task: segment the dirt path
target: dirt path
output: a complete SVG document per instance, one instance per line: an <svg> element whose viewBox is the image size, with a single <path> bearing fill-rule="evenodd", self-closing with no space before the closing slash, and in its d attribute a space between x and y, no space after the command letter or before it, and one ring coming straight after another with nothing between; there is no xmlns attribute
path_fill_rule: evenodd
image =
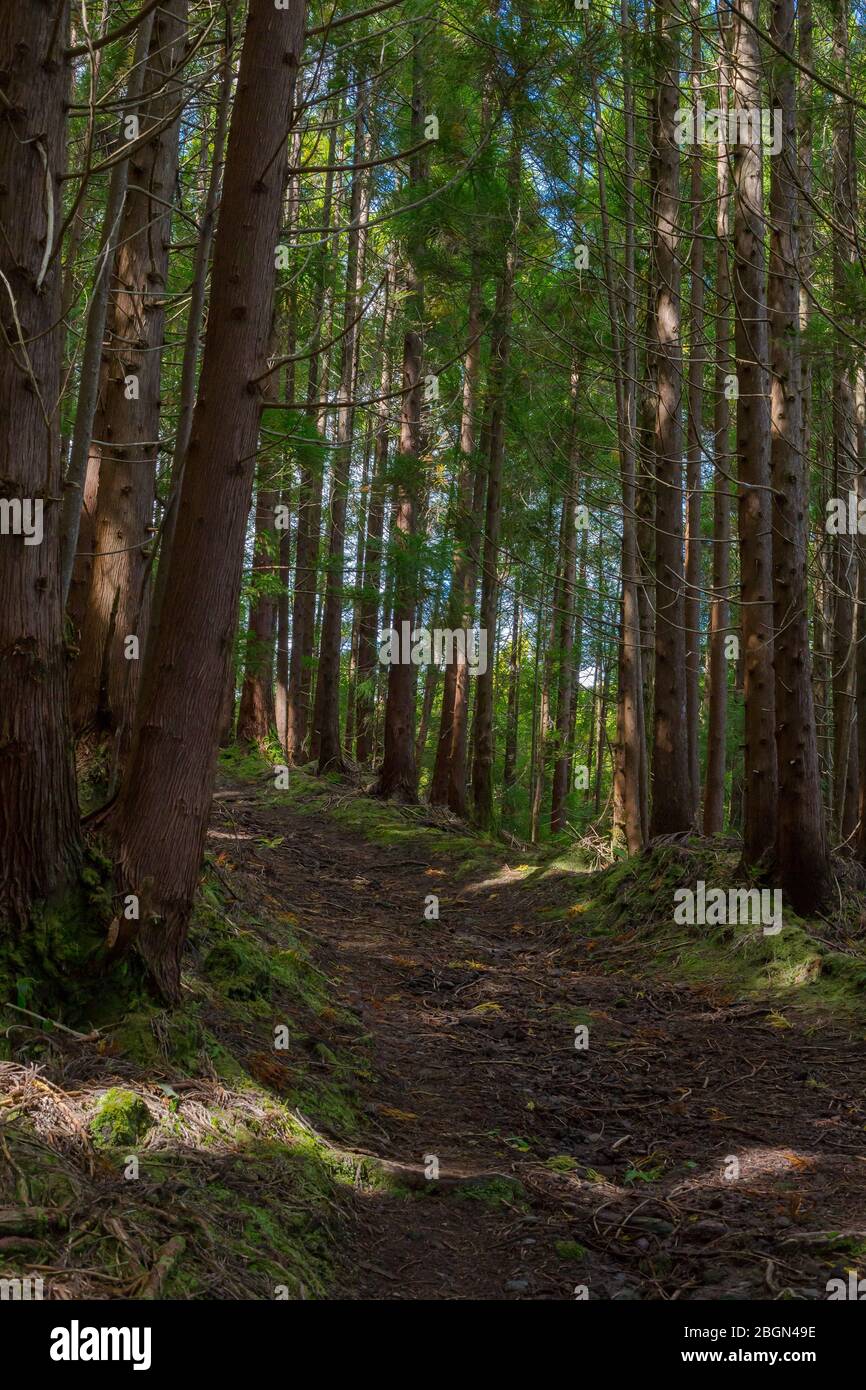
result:
<svg viewBox="0 0 866 1390"><path fill-rule="evenodd" d="M614 973L603 944L590 951L540 914L558 895L576 896L575 879L526 888L512 868L461 882L444 860L368 843L325 816L308 817L249 801L232 810L236 823L283 843L255 853L266 861L269 891L310 930L316 960L369 1032L374 1079L361 1097L366 1129L360 1148L412 1168L412 1192L358 1190L338 1296L354 1299L528 1299L653 1298L825 1297L828 1278L865 1263L856 1247L866 1252L866 1043L846 1036L773 1025L767 1005L714 998L708 990L647 984L638 974ZM424 920L428 894L439 896L440 920ZM436 1156L441 1183L424 1180L428 1156ZM588 1026L588 1048L574 1047L579 1026Z"/></svg>

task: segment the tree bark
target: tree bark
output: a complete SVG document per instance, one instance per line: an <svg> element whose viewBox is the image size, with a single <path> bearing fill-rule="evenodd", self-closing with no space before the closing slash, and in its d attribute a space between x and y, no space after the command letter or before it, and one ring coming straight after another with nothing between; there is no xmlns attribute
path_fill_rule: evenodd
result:
<svg viewBox="0 0 866 1390"><path fill-rule="evenodd" d="M61 387L61 276L58 258L49 259L60 216L59 180L64 168L68 72L62 58L67 33L68 6L9 4L0 8L0 65L6 102L0 110L0 225L0 318L4 339L0 353L0 496L12 507L29 501L34 522L42 506L42 541L28 544L22 528L0 532L0 838L4 847L0 869L0 921L24 924L33 902L63 888L75 876L80 854L77 805L67 691L60 570L60 445L57 406Z"/></svg>
<svg viewBox="0 0 866 1390"><path fill-rule="evenodd" d="M259 463L255 510L255 537L253 558L254 590L250 605L244 657L244 671L238 715L237 738L240 744L264 746L276 724L276 713L274 695L274 648L277 620L277 601L273 590L267 587L276 570L274 549L279 543L275 529L275 512L279 493L268 483L266 475L274 473L274 461L264 457Z"/></svg>
<svg viewBox="0 0 866 1390"><path fill-rule="evenodd" d="M105 331L114 248L120 248L121 234L119 226L124 209L129 173L129 157L115 163L110 172L98 255L85 328L79 388L69 463L64 484L62 535L62 565L61 580L64 605L68 597L77 550L83 496L98 403L99 386L102 373L102 350ZM124 114L128 116L137 114L144 85L150 39L155 23L155 13L150 13L138 27L133 61L127 84Z"/></svg>
<svg viewBox="0 0 866 1390"><path fill-rule="evenodd" d="M519 593L515 589L513 605L512 632L509 659L509 675L505 749L503 779L503 788L505 795L515 785L517 770L518 729L520 710L520 658L521 652L523 608Z"/></svg>
<svg viewBox="0 0 866 1390"><path fill-rule="evenodd" d="M491 828L493 821L493 771L494 751L493 706L498 590L497 568L502 506L502 476L504 453L507 378L511 345L511 325L516 271L519 185L522 165L521 150L515 121L512 138L507 181L511 228L499 285L491 335L489 464L487 475L480 623L487 642L487 670L476 677L475 742L472 779L475 820L481 828Z"/></svg>
<svg viewBox="0 0 866 1390"><path fill-rule="evenodd" d="M736 437L739 491L739 523L744 669L745 738L743 857L746 864L755 864L775 848L777 794L773 662L772 526L768 381L768 337L765 284L765 224L763 206L761 131L755 119L738 121L737 140L733 148L734 224L734 287L738 392ZM737 112L753 113L761 109L761 56L755 27L758 22L758 0L741 0L733 25L732 86Z"/></svg>
<svg viewBox="0 0 866 1390"><path fill-rule="evenodd" d="M729 263L729 207L728 148L726 140L720 142L717 155L716 259L715 314L716 322L714 384L714 445L712 595L710 604L707 738L703 822L705 836L721 832L724 824L728 690L728 665L725 647L730 620L729 592L731 521L731 455L729 449L730 410L726 389L731 370L731 293ZM727 113L729 102L727 63L721 56L717 96L720 111Z"/></svg>
<svg viewBox="0 0 866 1390"><path fill-rule="evenodd" d="M137 942L158 988L170 1001L179 998L181 956L201 863L212 791L223 693L233 657L247 520L251 499L262 396L249 383L265 366L271 328L276 244L284 182L285 143L293 122L296 79L303 45L305 4L298 0L288 10L276 10L270 0L251 0L229 137L220 222L215 247L209 322L166 591L165 609L154 655L157 678L147 703L140 702L134 742L113 825L122 886L141 897L141 924Z"/></svg>
<svg viewBox="0 0 866 1390"><path fill-rule="evenodd" d="M625 211L624 264L620 291L614 269L606 189L605 157L597 91L593 88L596 119L599 201L602 225L604 273L613 344L617 427L622 503L621 586L619 622L617 701L617 738L614 760L612 838L614 848L624 844L629 853L637 853L649 832L645 789L647 753L642 701L641 641L636 502L636 450L637 446L635 244L634 169L635 122L630 43L630 18L627 0L622 0L620 15L624 81L625 170L624 175Z"/></svg>
<svg viewBox="0 0 866 1390"><path fill-rule="evenodd" d="M295 581L292 608L292 633L287 714L287 759L292 766L304 762L308 734L310 673L315 634L316 594L325 464L324 449L310 443L304 446L300 460L300 481L296 538ZM322 433L324 417L316 407L321 382L327 388L324 353L320 349L325 312L327 263L326 250L321 247L312 308L313 321L315 325L313 348L308 370L307 391L307 417ZM331 109L328 155L323 200L323 226L330 227L333 196L333 170L336 145L336 111Z"/></svg>
<svg viewBox="0 0 866 1390"><path fill-rule="evenodd" d="M657 283L655 351L658 390L655 429L656 491L656 614L653 779L651 835L688 830L692 822L692 795L688 761L684 613L682 461L682 353L680 335L680 269L678 241L680 153L674 137L674 120L679 101L679 30L673 0L662 0L657 9L658 93L657 127L658 175L654 225L654 264Z"/></svg>
<svg viewBox="0 0 866 1390"><path fill-rule="evenodd" d="M378 406L364 564L361 611L359 621L356 708L356 758L362 764L371 763L374 749L375 691L378 668L377 627L379 618L386 480L389 446L389 399L392 378L390 333L394 301L393 270L388 268L382 322L380 398Z"/></svg>
<svg viewBox="0 0 866 1390"><path fill-rule="evenodd" d="M774 0L770 33L777 46L771 72L771 108L781 113L782 134L781 151L771 161L770 211L771 237L767 291L770 335L773 514L773 560L775 603L775 698L779 796L776 848L777 868L785 896L799 914L813 913L826 893L829 867L818 760L809 639L807 574L808 546L808 461L803 449L800 367L797 218L797 133L793 69L787 57L794 52L794 0Z"/></svg>
<svg viewBox="0 0 866 1390"><path fill-rule="evenodd" d="M342 770L344 766L340 730L340 662L342 631L346 511L354 425L354 393L359 334L358 307L363 280L363 229L366 219L368 198L366 174L360 170L353 174L350 197L348 242L336 438L330 500L330 532L315 709L315 723L318 734L318 771ZM358 92L353 141L353 158L356 163L366 158L369 144L365 123L366 101L362 90Z"/></svg>
<svg viewBox="0 0 866 1390"><path fill-rule="evenodd" d="M852 746L855 733L855 655L854 642L857 553L855 538L843 532L833 538L832 674L833 738L833 834L835 840L848 839L853 829L851 786ZM858 255L856 242L854 153L850 111L846 100L835 96L833 114L833 200L832 267L834 304L844 306L850 269ZM845 333L834 332L832 414L834 497L846 499L854 489L857 467L853 385L848 362L849 345ZM848 7L840 0L834 0L831 9L833 23L832 44L835 70L851 78L848 50Z"/></svg>
<svg viewBox="0 0 866 1390"><path fill-rule="evenodd" d="M401 639L399 658L389 664L384 720L383 759L374 791L380 797L395 797L410 803L417 800L417 767L415 757L415 674L402 643L402 634L413 627L418 595L419 567L416 540L422 428L424 295L423 281L416 268L419 247L410 239L406 259L403 306L406 323L403 348L401 425L398 451L394 466L395 477L391 529L394 594L392 625ZM416 47L413 62L411 141L416 146L423 134L422 84L420 59ZM420 183L427 167L422 155L412 156L409 183L411 189Z"/></svg>
<svg viewBox="0 0 866 1390"><path fill-rule="evenodd" d="M691 245L689 262L690 282L690 336L688 372L685 565L685 594L684 609L688 756L693 818L698 819L700 805L699 716L699 692L701 653L701 602L703 543L701 531L702 492L701 473L703 450L703 380L706 358L704 330L704 209L701 147L697 144L691 156ZM690 0L691 28L691 76L692 106L696 109L701 96L702 65L699 0Z"/></svg>
<svg viewBox="0 0 866 1390"><path fill-rule="evenodd" d="M153 675L150 652L156 647L156 635L159 629L169 566L168 560L173 544L184 465L190 438L195 403L200 337L207 293L208 271L223 173L225 147L232 90L232 63L227 32L216 114L210 174L194 257L193 272L182 359L178 423L171 465L169 493L162 521L159 545L159 559L154 582L139 699L144 699Z"/></svg>
<svg viewBox="0 0 866 1390"><path fill-rule="evenodd" d="M475 432L476 401L481 347L481 281L477 263L473 263L470 285L467 331L468 344L464 359L463 391L459 448L460 464L457 489L454 552L448 610L448 627L463 632L465 641L473 615L477 569L472 559ZM430 804L450 804L456 814L465 814L465 744L466 698L469 675L464 646L446 665L435 763L430 792Z"/></svg>
<svg viewBox="0 0 866 1390"><path fill-rule="evenodd" d="M370 507L373 434L372 417L369 417L365 434L361 482L357 505L357 534L355 555L351 637L344 742L345 751L350 754L356 739L358 660L361 615L363 600L363 579L367 542L367 527Z"/></svg>
<svg viewBox="0 0 866 1390"><path fill-rule="evenodd" d="M130 744L150 610L149 563L161 413L161 363L165 332L165 299L178 154L179 120L159 132L132 157L109 290L101 383L88 465L98 469L98 488L90 538L93 554L78 656L71 676L71 705L75 733L112 739L115 768L123 762ZM143 130L164 120L177 103L178 89L170 74L180 63L186 32L187 0L171 0L155 15L143 90L158 92L142 111ZM129 637L137 638L138 655L129 657Z"/></svg>
<svg viewBox="0 0 866 1390"><path fill-rule="evenodd" d="M573 435L569 452L569 474L563 496L563 515L560 599L556 625L556 659L558 670L556 712L554 726L555 732L550 821L551 833L556 834L566 826L566 801L569 789L569 735L574 684L573 664L575 587L577 563L576 509L580 476L580 456L577 414L580 400L580 365L576 364L572 371L573 418Z"/></svg>

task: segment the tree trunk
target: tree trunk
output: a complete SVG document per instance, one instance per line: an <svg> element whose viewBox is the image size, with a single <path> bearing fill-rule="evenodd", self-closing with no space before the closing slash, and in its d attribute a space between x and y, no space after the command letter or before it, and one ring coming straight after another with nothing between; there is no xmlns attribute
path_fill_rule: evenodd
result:
<svg viewBox="0 0 866 1390"><path fill-rule="evenodd" d="M405 270L403 308L406 320L403 351L401 424L398 454L394 464L395 480L391 527L394 591L392 626L401 639L398 659L389 663L385 710L383 759L374 793L381 797L396 796L408 802L417 801L417 768L415 758L415 692L414 671L402 642L403 632L412 630L417 601L419 574L418 556L415 543L420 473L424 310L423 283L415 264L420 248L410 242ZM421 142L424 124L420 59L416 47L413 62L411 144ZM416 187L423 179L427 164L418 153L411 159L409 187Z"/></svg>
<svg viewBox="0 0 866 1390"><path fill-rule="evenodd" d="M276 659L275 717L277 737L284 754L287 746L287 722L289 667L290 611L289 591L290 575L291 535L287 524L279 533L277 573L280 587L277 602L277 636ZM289 481L281 493L281 505L285 507L287 522L291 501L291 486Z"/></svg>
<svg viewBox="0 0 866 1390"><path fill-rule="evenodd" d="M580 456L577 414L580 400L580 366L576 365L572 372L573 430L569 461L569 474L563 497L563 514L560 599L556 625L557 636L555 657L558 669L554 756L551 799L551 832L555 834L564 829L566 822L566 801L569 789L569 735L574 684L573 662L575 587L577 560L576 512L580 473Z"/></svg>
<svg viewBox="0 0 866 1390"><path fill-rule="evenodd" d="M474 471L476 398L481 346L481 280L477 265L473 264L470 286L467 332L468 344L464 359L463 392L459 449L460 457L456 505L455 542L448 610L448 627L464 632L464 644L473 615L477 569L472 560L474 474L481 465L476 459ZM464 645L446 665L435 763L430 792L430 804L448 804L452 799L451 787L455 786L457 805L450 806L458 815L465 812L465 735L466 695L469 676ZM458 705L459 726L455 719L455 701ZM462 695L457 702L458 687Z"/></svg>
<svg viewBox="0 0 866 1390"><path fill-rule="evenodd" d="M73 878L79 861L78 816L67 693L60 570L60 446L57 404L61 387L61 276L58 258L49 259L60 216L59 180L64 168L68 71L62 59L68 24L68 7L21 3L0 8L0 60L6 104L0 112L0 199L3 350L0 354L0 447L4 527L0 535L0 826L3 854L0 869L0 921L25 922L32 903L63 887ZM37 541L39 509L43 510L41 540Z"/></svg>
<svg viewBox="0 0 866 1390"><path fill-rule="evenodd" d="M688 756L693 818L698 819L700 805L699 720L699 692L701 649L701 601L703 544L701 532L702 489L701 480L703 417L703 394L706 347L704 336L704 234L705 208L703 196L701 146L697 144L691 156L691 246L689 263L690 277L690 337L688 375L685 567L685 594L684 611ZM695 110L701 97L700 0L690 0L691 26L691 75L692 105Z"/></svg>
<svg viewBox="0 0 866 1390"><path fill-rule="evenodd" d="M487 669L476 677L475 744L473 767L473 795L475 820L481 828L491 828L493 820L494 707L493 703L498 592L497 573L502 504L502 474L504 454L507 379L511 342L511 324L516 270L519 184L522 164L516 121L512 135L508 177L508 200L511 217L511 229L499 286L491 336L489 465L487 476L480 624L487 643Z"/></svg>
<svg viewBox="0 0 866 1390"><path fill-rule="evenodd" d="M503 789L506 794L516 784L518 733L520 706L520 658L521 650L523 609L519 593L515 587L513 607L512 632L509 660L509 675L505 749L503 779Z"/></svg>
<svg viewBox="0 0 866 1390"><path fill-rule="evenodd" d="M109 289L101 385L88 464L98 469L98 489L90 539L93 553L88 594L80 635L80 650L71 676L71 706L75 733L113 739L115 767L125 759L131 738L150 609L149 562L161 412L161 363L165 332L165 299L178 155L179 120L157 133L132 159ZM143 110L142 129L159 125L178 102L178 84L170 75L180 62L186 31L187 0L170 0L155 16L143 90L161 89ZM129 638L137 638L138 651L130 658Z"/></svg>
<svg viewBox="0 0 866 1390"><path fill-rule="evenodd" d="M316 593L325 463L324 449L311 443L300 451L300 481L296 538L295 582L292 609L292 641L290 661L287 720L287 760L292 765L303 764L308 733L310 673L315 634ZM323 416L316 406L321 382L327 390L327 374L324 368L324 355L320 350L325 312L327 260L326 250L322 246L312 308L315 329L307 381L307 417L323 431ZM333 170L336 146L336 111L330 110L330 131L323 203L323 226L330 227L333 194Z"/></svg>
<svg viewBox="0 0 866 1390"><path fill-rule="evenodd" d="M688 761L684 613L682 461L682 354L680 336L680 269L678 241L680 153L674 137L674 120L679 101L679 52L678 25L673 0L661 0L656 13L659 62L657 138L658 176L654 231L654 255L656 279L656 357L658 394L655 427L656 490L656 615L652 835L688 830L692 822L692 796Z"/></svg>
<svg viewBox="0 0 866 1390"><path fill-rule="evenodd" d="M549 759L551 738L550 697L553 673L553 659L558 607L561 593L560 581L561 577L557 558L557 564L551 599L551 615L542 671L536 742L535 774L532 787L530 837L533 845L539 842L541 821ZM539 629L539 643L543 639Z"/></svg>
<svg viewBox="0 0 866 1390"><path fill-rule="evenodd" d="M607 742L607 716L610 676L610 664L605 660L603 666L601 697L598 719L596 768L595 773L594 807L595 815L599 816L601 809L601 786L603 773L604 753Z"/></svg>
<svg viewBox="0 0 866 1390"><path fill-rule="evenodd" d="M372 417L369 417L365 434L362 473L357 506L357 534L355 556L350 657L344 741L345 750L350 754L356 739L358 660L361 615L363 600L363 578L367 541L367 533L371 488L371 473L373 436Z"/></svg>
<svg viewBox="0 0 866 1390"><path fill-rule="evenodd" d="M861 712L866 710L866 640L862 640L866 634L866 542L858 534L857 541L858 560L857 577L858 616L857 621L856 676L857 710L860 717L858 727L858 829L856 847L857 858L862 865L866 865L866 719ZM859 469L857 476L857 493L859 506L866 509L866 371L860 365L857 369L855 389L855 415Z"/></svg>
<svg viewBox="0 0 866 1390"><path fill-rule="evenodd" d="M743 854L745 864L755 864L775 846L777 798L773 660L772 524L768 382L768 340L764 267L766 234L763 207L761 131L756 120L739 120L733 156L735 211L734 240L734 287L738 392L736 442L738 463L740 556L744 661L745 741ZM761 58L757 34L758 0L742 0L735 16L732 61L732 86L737 112L752 113L761 109Z"/></svg>
<svg viewBox="0 0 866 1390"><path fill-rule="evenodd" d="M731 456L729 450L730 409L726 388L731 369L731 294L729 264L729 214L728 145L723 140L719 145L717 159L716 327L714 385L714 443L712 597L710 603L707 742L703 821L704 835L711 835L722 831L724 823L728 689L726 642L730 620L729 588L731 523ZM718 86L719 109L726 114L729 104L727 65L721 59Z"/></svg>
<svg viewBox="0 0 866 1390"><path fill-rule="evenodd" d="M438 663L431 661L425 672L424 686L418 730L416 738L415 757L416 766L420 772L423 763L437 685L439 680L440 670Z"/></svg>
<svg viewBox="0 0 866 1390"><path fill-rule="evenodd" d="M364 171L355 171L351 185L343 328L335 448L330 497L330 534L315 707L315 723L318 734L318 771L343 770L343 760L340 727L340 662L342 631L346 511L354 425L354 394L359 334L358 307L363 280L363 231L368 205L367 179ZM356 163L366 158L369 146L365 125L366 100L359 89L354 129L353 158Z"/></svg>
<svg viewBox="0 0 866 1390"><path fill-rule="evenodd" d="M834 536L832 684L833 722L833 838L846 840L853 829L849 788L854 722L855 655L854 650L854 597L857 587L856 568L857 556L854 537L844 533ZM845 306L851 268L857 259L855 212L854 154L850 111L843 97L835 97L833 115L833 203L832 262L834 305ZM846 499L854 487L857 468L853 388L848 362L849 348L847 334L837 330L834 335L832 424L834 471L834 496ZM832 0L834 71L846 74L850 86L850 68L848 52L848 6L841 0Z"/></svg>
<svg viewBox="0 0 866 1390"><path fill-rule="evenodd" d="M404 336L402 378L404 391L398 459L395 464L397 478L391 524L391 536L394 549L395 585L392 626L401 641L397 658L389 663L385 710L383 759L374 794L384 797L395 796L408 802L417 801L417 772L414 737L414 678L403 638L405 632L413 629L417 583L417 558L413 545L415 535L421 424L422 376L422 337L413 327ZM406 299L415 301L414 322L421 322L420 284L410 272L406 282Z"/></svg>
<svg viewBox="0 0 866 1390"><path fill-rule="evenodd" d="M617 739L614 762L612 839L615 847L624 843L629 853L637 853L649 831L645 791L647 753L642 703L641 641L636 506L636 450L637 446L635 252L634 162L635 124L629 40L629 0L622 0L620 17L623 49L625 150L625 250L621 292L614 270L606 189L605 159L597 91L594 83L599 196L603 241L604 275L613 341L617 428L622 501L621 586L617 695Z"/></svg>
<svg viewBox="0 0 866 1390"><path fill-rule="evenodd" d="M251 599L244 657L244 670L237 724L237 739L240 744L264 746L276 724L274 693L274 647L277 619L277 601L269 583L276 569L274 553L275 537L275 511L279 494L266 482L266 476L274 472L274 461L268 457L259 461L255 511L255 537L253 559L253 595Z"/></svg>
<svg viewBox="0 0 866 1390"><path fill-rule="evenodd" d="M120 223L125 204L131 157L119 158L110 170L99 249L85 327L78 396L68 469L64 481L61 584L64 605L68 597L77 550L82 503L94 428L102 369L102 353L115 248L121 249ZM150 38L155 24L155 14L150 12L138 26L134 56L127 83L124 110L124 116L136 115L144 87ZM116 154L124 147L122 140Z"/></svg>
<svg viewBox="0 0 866 1390"><path fill-rule="evenodd" d="M144 699L154 674L149 653L156 645L156 635L159 629L168 572L168 559L173 545L184 464L189 443L195 404L200 335L207 292L208 271L223 172L225 146L232 92L232 60L227 32L216 113L210 174L194 257L192 281L185 333L181 372L179 412L171 466L169 494L162 520L158 562L153 589L139 699Z"/></svg>
<svg viewBox="0 0 866 1390"><path fill-rule="evenodd" d="M379 617L386 479L389 445L389 398L392 378L390 333L394 301L393 271L389 268L386 283L382 322L380 400L378 404L373 466L365 550L361 609L359 621L356 709L356 755L358 762L366 764L372 761L374 748L375 690L378 667L377 627Z"/></svg>
<svg viewBox="0 0 866 1390"><path fill-rule="evenodd" d="M268 0L251 0L229 137L220 223L216 239L208 330L167 582L164 614L153 659L157 675L151 695L139 707L134 742L114 822L122 886L141 897L141 926L138 943L158 988L170 1001L179 998L181 955L200 868L212 792L223 693L233 657L247 520L252 494L261 397L249 384L264 369L271 327L276 245L284 184L283 161L273 142L285 142L293 121L295 84L303 44L305 7L301 0L280 11Z"/></svg>
<svg viewBox="0 0 866 1390"><path fill-rule="evenodd" d="M781 113L782 149L771 161L770 213L771 237L767 294L770 334L773 512L773 557L775 604L775 699L779 792L776 855L782 890L797 913L813 913L826 893L829 866L818 762L809 637L807 575L808 547L808 465L803 449L801 406L797 222L797 136L794 77L788 57L794 50L794 0L774 0L770 33L777 47L771 71L771 108Z"/></svg>

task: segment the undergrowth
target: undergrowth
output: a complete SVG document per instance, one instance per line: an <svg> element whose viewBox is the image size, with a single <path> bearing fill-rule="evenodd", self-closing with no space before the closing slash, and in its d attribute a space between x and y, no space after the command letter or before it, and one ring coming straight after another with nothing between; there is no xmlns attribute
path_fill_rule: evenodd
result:
<svg viewBox="0 0 866 1390"><path fill-rule="evenodd" d="M556 915L567 920L577 949L601 969L634 971L700 986L715 986L737 999L762 999L771 1007L826 1014L831 1021L859 1023L866 1019L866 942L863 924L864 898L845 863L836 864L835 905L825 916L801 918L783 903L781 931L765 934L761 923L696 925L678 923L674 918L677 889L695 889L698 881L724 890L762 886L743 879L738 846L727 838L695 839L654 845L637 856L617 862L607 870L584 879L566 907L556 909ZM786 1026L783 1013L775 1015L778 1026Z"/></svg>
<svg viewBox="0 0 866 1390"><path fill-rule="evenodd" d="M379 1184L380 1178L340 1147L358 1131L357 1088L369 1071L357 1017L338 1004L295 933L296 918L267 903L248 875L223 873L217 854L209 856L190 933L181 1006L169 1011L153 1003L142 988L133 956L115 975L84 987L88 965L98 954L113 905L100 897L109 878L102 863L93 864L91 881L35 918L29 939L6 952L0 984L0 1196L0 1280L40 1276L45 1298L308 1298L326 1295L351 1186Z"/></svg>
<svg viewBox="0 0 866 1390"><path fill-rule="evenodd" d="M426 805L408 806L382 800L368 794L369 787L336 775L320 777L314 774L315 765L288 771L288 787L278 789L275 785L275 769L283 765L283 756L278 747L267 750L267 757L257 750L233 747L222 751L220 761L223 772L236 780L258 783L265 804L289 806L301 813L328 815L348 830L361 835L375 845L445 856L458 877L493 867L501 862L502 844L473 830L446 809Z"/></svg>
<svg viewBox="0 0 866 1390"><path fill-rule="evenodd" d="M339 1003L302 943L302 924L267 892L256 875L238 870L223 851L209 851L188 940L181 1005L168 1011L151 1001L134 952L101 976L106 932L117 911L110 861L93 841L76 891L45 907L0 960L0 1148L8 1161L0 1167L0 1208L6 1208L0 1251L0 1279L44 1274L46 1297L282 1298L317 1297L327 1292L350 1185L397 1190L380 1169L346 1149L360 1132L359 1091L370 1075L365 1036L357 1016ZM379 847L427 856L446 855L463 875L496 864L501 846L470 831L449 812L381 803L347 780L291 771L287 790L275 787L274 769L282 759L277 747L263 753L233 748L221 754L221 776L256 785L259 804L329 817Z"/></svg>

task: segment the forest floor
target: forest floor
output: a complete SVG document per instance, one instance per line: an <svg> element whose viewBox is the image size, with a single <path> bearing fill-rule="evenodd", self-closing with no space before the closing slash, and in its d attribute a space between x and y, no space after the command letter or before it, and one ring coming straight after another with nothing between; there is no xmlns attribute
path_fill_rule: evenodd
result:
<svg viewBox="0 0 866 1390"><path fill-rule="evenodd" d="M866 1258L866 1038L855 1018L834 1031L822 998L801 1014L795 982L777 997L741 992L738 978L682 979L648 972L652 941L634 941L634 928L580 933L596 882L566 858L537 868L482 843L486 866L460 864L467 843L457 832L455 855L435 832L430 852L410 817L402 834L375 837L399 812L371 810L372 832L365 825L365 802L330 791L330 802L355 809L358 830L317 809L329 794L315 787L287 819L283 805L262 806L246 791L231 801L233 824L241 834L285 838L269 852L269 890L308 924L316 960L370 1036L370 1079L362 1089L355 1147L397 1166L396 1187L356 1188L351 1238L335 1292L357 1299L543 1299L602 1298L826 1297L825 1281ZM439 920L424 917L430 893L438 897Z"/></svg>
<svg viewBox="0 0 866 1390"><path fill-rule="evenodd" d="M290 793L278 793L259 764L229 759L215 797L203 909L195 930L184 1007L174 1019L154 1009L74 1038L50 1026L15 1032L11 1058L0 1066L0 1174L0 1273L38 1271L56 1297L330 1297L354 1299L606 1299L825 1298L828 1279L866 1271L866 1025L860 997L866 970L856 941L807 936L801 923L746 946L729 932L701 940L702 928L670 927L670 883L695 870L687 846L664 846L638 862L593 875L573 853L544 861L473 835L447 816L381 805L350 788L293 773ZM143 1127L121 1112L116 1135L106 1130L106 1096L145 1106ZM139 1156L143 1181L126 1181L130 1154ZM274 1030L283 1024L288 1046L274 1049Z"/></svg>

